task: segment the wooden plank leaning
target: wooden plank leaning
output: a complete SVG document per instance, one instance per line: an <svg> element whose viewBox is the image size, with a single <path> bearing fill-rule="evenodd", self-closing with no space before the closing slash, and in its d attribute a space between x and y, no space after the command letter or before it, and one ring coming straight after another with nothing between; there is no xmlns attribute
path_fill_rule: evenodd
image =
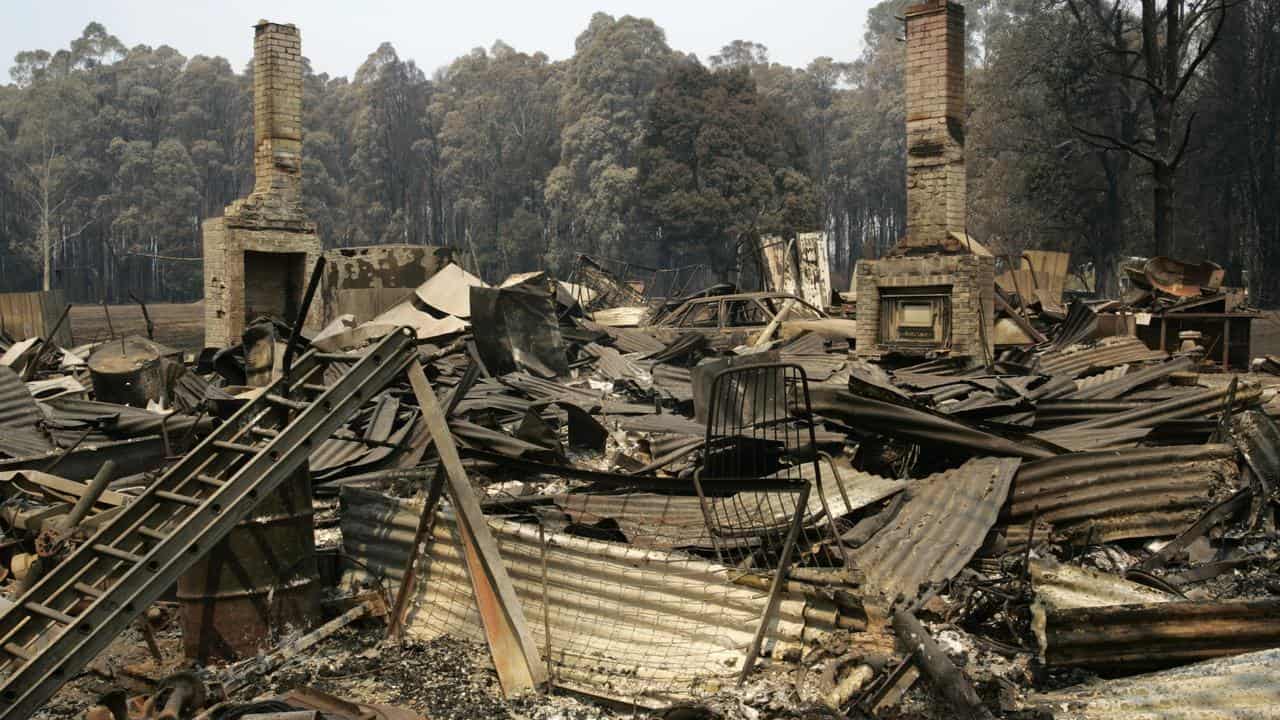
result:
<svg viewBox="0 0 1280 720"><path fill-rule="evenodd" d="M523 609L501 559L497 544L486 523L480 504L463 467L445 417L420 362L416 360L408 365L408 374L426 424L445 470L467 567L484 630L504 694L509 697L533 690L540 690L547 684L547 671L524 616Z"/></svg>

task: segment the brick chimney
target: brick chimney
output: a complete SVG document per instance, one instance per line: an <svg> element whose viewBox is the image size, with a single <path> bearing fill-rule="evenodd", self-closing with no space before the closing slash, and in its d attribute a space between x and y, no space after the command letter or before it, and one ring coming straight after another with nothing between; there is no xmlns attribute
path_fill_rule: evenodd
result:
<svg viewBox="0 0 1280 720"><path fill-rule="evenodd" d="M207 347L224 347L240 340L246 324L265 314L292 322L298 310L310 271L322 252L316 225L308 220L302 203L302 62L298 27L261 20L254 28L254 187L248 196L228 204L222 216L209 218L202 223L205 292L206 338ZM312 303L305 326L317 327L321 315L319 303Z"/></svg>
<svg viewBox="0 0 1280 720"><path fill-rule="evenodd" d="M255 151L254 155L255 177L254 193L277 192L284 196L286 202L301 198L302 126L302 61L300 53L300 33L295 25L274 23L262 20L255 27L254 56L254 129Z"/></svg>
<svg viewBox="0 0 1280 720"><path fill-rule="evenodd" d="M964 160L965 52L965 18L963 5L946 0L928 0L905 9L907 58L905 78L907 146L907 233L898 246L898 252L955 250L955 243L949 240L949 233L963 234L965 229L966 183Z"/></svg>

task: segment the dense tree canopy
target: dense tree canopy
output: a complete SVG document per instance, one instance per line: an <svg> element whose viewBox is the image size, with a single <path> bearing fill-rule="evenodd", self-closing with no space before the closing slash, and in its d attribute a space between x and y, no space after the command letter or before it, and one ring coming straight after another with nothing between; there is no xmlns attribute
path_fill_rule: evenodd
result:
<svg viewBox="0 0 1280 720"><path fill-rule="evenodd" d="M834 277L844 284L856 259L882 253L902 235L905 212L902 0L883 0L869 12L862 45L844 58L816 58L802 69L772 62L765 44L734 38L704 62L669 46L663 29L648 19L596 13L577 38L574 55L560 61L495 42L430 73L385 43L347 78L305 72L304 200L327 246L398 242L452 245L488 279L540 267L565 270L580 251L660 266L706 263L727 275L737 243L758 234L827 229ZM1280 234L1280 4L1267 0L968 0L969 52L967 149L970 233L1003 254L1038 247L1068 249L1104 290L1112 287L1119 258L1157 252L1218 260L1268 304L1280 303L1280 271ZM61 50L25 50L12 59L9 84L0 86L0 290L64 287L74 300L193 299L200 294L200 223L251 187L251 70L236 71L223 57L185 56L171 46L127 46L96 22Z"/></svg>

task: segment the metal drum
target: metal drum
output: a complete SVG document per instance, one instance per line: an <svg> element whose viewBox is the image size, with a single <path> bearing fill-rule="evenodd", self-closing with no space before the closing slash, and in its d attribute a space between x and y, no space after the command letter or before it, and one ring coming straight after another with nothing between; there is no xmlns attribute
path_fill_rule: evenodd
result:
<svg viewBox="0 0 1280 720"><path fill-rule="evenodd" d="M233 660L257 654L261 649L272 646L276 638L294 629L310 630L320 617L320 589L314 543L312 497L309 471L303 467L256 507L250 517L236 526L213 550L177 581L177 595L182 608L184 655L203 664L213 660Z"/></svg>

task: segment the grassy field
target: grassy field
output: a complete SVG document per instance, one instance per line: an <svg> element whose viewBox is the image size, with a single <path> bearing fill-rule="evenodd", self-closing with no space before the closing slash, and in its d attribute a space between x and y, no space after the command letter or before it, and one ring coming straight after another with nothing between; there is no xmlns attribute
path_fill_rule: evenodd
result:
<svg viewBox="0 0 1280 720"><path fill-rule="evenodd" d="M127 305L109 306L110 327L103 306L85 305L73 306L70 315L71 328L75 344L83 344L110 337L113 329L115 334L135 334L146 337L146 326L140 308L135 304ZM204 306L203 301L189 304L148 304L148 311L155 328L155 341L177 349L195 352L202 349L204 341Z"/></svg>

